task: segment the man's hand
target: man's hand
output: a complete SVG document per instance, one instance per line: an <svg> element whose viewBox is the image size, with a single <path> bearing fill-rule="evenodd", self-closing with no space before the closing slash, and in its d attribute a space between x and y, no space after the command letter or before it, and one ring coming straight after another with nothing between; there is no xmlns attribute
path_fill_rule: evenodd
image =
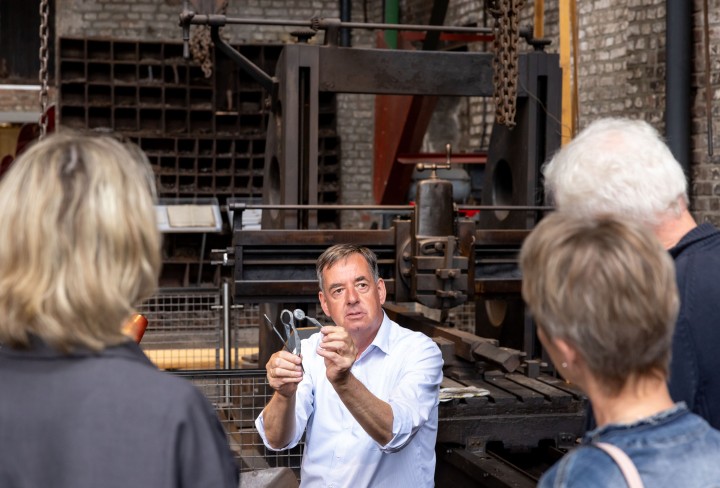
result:
<svg viewBox="0 0 720 488"><path fill-rule="evenodd" d="M326 375L331 384L341 383L347 380L349 372L356 359L357 353L357 349L350 335L343 327L337 326L325 326L320 329L322 336L317 352L319 356L323 356L326 369Z"/></svg>
<svg viewBox="0 0 720 488"><path fill-rule="evenodd" d="M268 384L279 394L287 398L294 395L300 382L303 378L303 374L301 366L302 358L285 350L280 350L271 356L266 365Z"/></svg>
<svg viewBox="0 0 720 488"><path fill-rule="evenodd" d="M304 375L301 366L302 358L285 350L280 350L272 355L266 364L267 377L268 383L276 392L263 411L266 438L271 447L279 449L284 447L290 442L294 429L295 392Z"/></svg>

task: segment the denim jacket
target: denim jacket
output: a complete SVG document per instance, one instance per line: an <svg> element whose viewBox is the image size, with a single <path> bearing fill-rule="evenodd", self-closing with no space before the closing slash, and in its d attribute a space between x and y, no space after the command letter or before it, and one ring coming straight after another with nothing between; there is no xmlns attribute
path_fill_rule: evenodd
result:
<svg viewBox="0 0 720 488"><path fill-rule="evenodd" d="M646 488L720 488L720 431L714 430L705 420L689 411L684 403L680 402L672 408L631 424L609 424L585 434L579 446L571 451L545 473L538 484L540 488L559 488L580 487L587 488L616 487L621 488L627 486L619 468L608 454L591 445L596 442L607 442L620 448L632 459Z"/></svg>

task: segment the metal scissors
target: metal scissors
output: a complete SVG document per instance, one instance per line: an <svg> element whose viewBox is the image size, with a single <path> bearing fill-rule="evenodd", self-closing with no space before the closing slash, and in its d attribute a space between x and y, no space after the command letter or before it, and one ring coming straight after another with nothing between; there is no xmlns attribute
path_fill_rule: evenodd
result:
<svg viewBox="0 0 720 488"><path fill-rule="evenodd" d="M293 312L287 309L283 309L280 315L280 319L285 329L287 340L287 344L294 354L299 355L301 351L301 346L299 336L295 324Z"/></svg>
<svg viewBox="0 0 720 488"><path fill-rule="evenodd" d="M286 334L285 339L283 336L278 330L268 316L264 313L264 317L268 325L275 333L281 341L286 350L296 355L300 355L301 349L301 342L292 318L292 313L288 310L283 310L281 313L281 321L284 326ZM290 314L290 320L288 323L283 319L286 312ZM304 373L304 368L301 362L301 368Z"/></svg>
<svg viewBox="0 0 720 488"><path fill-rule="evenodd" d="M319 321L312 317L306 315L304 311L301 309L295 309L293 312L294 317L299 321L306 319L314 326L318 328L318 329L322 327L322 325Z"/></svg>

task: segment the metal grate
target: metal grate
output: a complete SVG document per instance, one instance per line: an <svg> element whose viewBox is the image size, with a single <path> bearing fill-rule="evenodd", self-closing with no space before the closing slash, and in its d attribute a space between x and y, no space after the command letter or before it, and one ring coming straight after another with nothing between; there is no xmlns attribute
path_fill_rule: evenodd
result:
<svg viewBox="0 0 720 488"><path fill-rule="evenodd" d="M174 291L162 290L141 305L138 311L148 319L148 327L140 345L148 357L161 369L171 370L178 369L218 369L223 367L223 339L221 322L222 312L221 294L218 290Z"/></svg>
<svg viewBox="0 0 720 488"><path fill-rule="evenodd" d="M275 467L291 467L299 480L304 441L291 450L277 452L268 450L264 445L255 427L254 422L274 392L267 384L265 370L198 371L176 372L175 374L190 380L209 400L215 407L222 424L227 434L229 443L242 472Z"/></svg>
<svg viewBox="0 0 720 488"><path fill-rule="evenodd" d="M158 367L190 381L205 395L215 408L228 437L229 443L242 472L275 467L290 467L299 481L304 441L291 450L277 452L266 449L253 423L273 394L273 390L267 385L265 369L257 369L257 354L259 307L253 303L229 308L230 326L231 368L251 367L255 369L224 369L223 300L222 289L178 289L161 289L137 308L148 320L148 327L141 343L143 350ZM317 304L314 308L314 316L323 322L328 321Z"/></svg>
<svg viewBox="0 0 720 488"><path fill-rule="evenodd" d="M229 198L258 198L262 197L266 146L266 133L270 112L266 103L269 93L235 63L220 52L213 55L214 68L212 76L206 77L199 63L183 59L183 43L107 38L59 37L57 41L58 91L58 124L69 128L111 130L136 143L147 155L155 174L159 196L165 198L216 198L224 206ZM219 285L221 280L229 277L229 269L207 264L212 260L210 249L221 249L230 245L232 236L226 232L206 235L207 245L201 246L199 235L184 233L174 233L165 237L161 283L166 286ZM336 127L336 97L333 92L320 93L318 147L318 202L331 204L339 202L340 142ZM282 44L242 44L234 48L272 76L282 49ZM334 228L340 224L337 211L320 211L317 216L325 227Z"/></svg>

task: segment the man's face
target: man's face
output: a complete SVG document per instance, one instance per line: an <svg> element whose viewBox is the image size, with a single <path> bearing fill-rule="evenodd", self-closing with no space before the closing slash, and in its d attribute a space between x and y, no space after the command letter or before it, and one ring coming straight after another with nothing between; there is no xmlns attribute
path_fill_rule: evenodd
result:
<svg viewBox="0 0 720 488"><path fill-rule="evenodd" d="M332 266L323 270L323 289L319 294L320 303L325 314L331 317L336 325L344 327L349 333L360 332L370 332L379 328L383 316L382 307L386 297L386 292L384 281L380 279L375 283L368 263L361 254L353 254L346 259L339 261Z"/></svg>

